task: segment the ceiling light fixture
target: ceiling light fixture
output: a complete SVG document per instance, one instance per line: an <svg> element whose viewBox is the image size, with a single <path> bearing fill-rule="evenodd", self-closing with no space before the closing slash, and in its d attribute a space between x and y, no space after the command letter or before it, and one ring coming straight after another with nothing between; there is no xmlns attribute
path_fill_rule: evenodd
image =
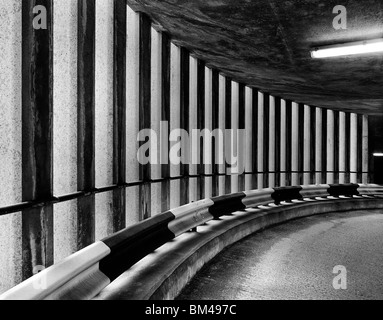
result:
<svg viewBox="0 0 383 320"><path fill-rule="evenodd" d="M383 157L383 153L374 153L373 156L376 157Z"/></svg>
<svg viewBox="0 0 383 320"><path fill-rule="evenodd" d="M311 51L311 57L317 59L335 57L345 56L352 55L359 55L363 54L383 52L383 39L376 39L374 40L370 40L354 42L326 46L318 47Z"/></svg>

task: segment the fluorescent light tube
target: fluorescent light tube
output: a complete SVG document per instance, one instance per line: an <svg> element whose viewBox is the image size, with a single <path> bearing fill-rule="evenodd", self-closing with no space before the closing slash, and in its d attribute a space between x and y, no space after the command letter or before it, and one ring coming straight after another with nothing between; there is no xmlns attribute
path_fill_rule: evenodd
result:
<svg viewBox="0 0 383 320"><path fill-rule="evenodd" d="M373 156L376 157L383 157L383 153L374 153Z"/></svg>
<svg viewBox="0 0 383 320"><path fill-rule="evenodd" d="M318 59L323 58L335 57L352 55L356 55L372 53L383 52L383 39L374 39L376 40L371 40L355 42L319 47L312 51L311 52L311 56Z"/></svg>

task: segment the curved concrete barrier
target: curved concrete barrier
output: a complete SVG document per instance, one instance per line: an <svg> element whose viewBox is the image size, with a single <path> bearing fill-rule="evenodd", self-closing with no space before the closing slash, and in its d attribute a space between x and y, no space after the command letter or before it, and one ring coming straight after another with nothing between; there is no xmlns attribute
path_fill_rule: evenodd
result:
<svg viewBox="0 0 383 320"><path fill-rule="evenodd" d="M371 185L311 186L279 188L239 193L200 201L175 209L139 223L99 242L73 255L62 262L45 270L2 295L0 299L14 300L69 299L146 299L154 298L161 299L173 299L202 266L227 246L254 232L273 225L309 215L346 210L357 210L375 208L383 208L383 187ZM197 227L199 232L187 232Z"/></svg>

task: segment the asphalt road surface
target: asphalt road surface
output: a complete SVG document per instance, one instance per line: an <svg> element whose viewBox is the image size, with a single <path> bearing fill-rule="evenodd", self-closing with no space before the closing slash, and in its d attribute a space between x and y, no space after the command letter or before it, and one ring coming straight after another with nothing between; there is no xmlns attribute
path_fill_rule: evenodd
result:
<svg viewBox="0 0 383 320"><path fill-rule="evenodd" d="M369 211L363 212L341 213L317 216L294 221L263 231L245 239L222 252L200 271L178 298L178 300L309 300L364 300L383 299L383 212ZM333 273L336 266L341 266L337 273ZM348 289L339 288L340 284Z"/></svg>

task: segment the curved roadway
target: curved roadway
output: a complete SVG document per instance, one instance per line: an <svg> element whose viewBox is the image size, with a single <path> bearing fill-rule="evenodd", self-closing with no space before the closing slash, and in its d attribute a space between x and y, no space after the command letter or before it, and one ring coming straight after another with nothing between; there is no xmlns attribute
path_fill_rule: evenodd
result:
<svg viewBox="0 0 383 320"><path fill-rule="evenodd" d="M179 300L282 300L302 299L307 300L346 300L383 299L383 216L380 212L369 211L366 212L341 213L317 216L294 221L264 231L247 238L224 251L203 268L179 296ZM333 281L338 274L333 273L335 266L344 266L347 273L343 280ZM346 290L333 288L334 282L348 286Z"/></svg>

